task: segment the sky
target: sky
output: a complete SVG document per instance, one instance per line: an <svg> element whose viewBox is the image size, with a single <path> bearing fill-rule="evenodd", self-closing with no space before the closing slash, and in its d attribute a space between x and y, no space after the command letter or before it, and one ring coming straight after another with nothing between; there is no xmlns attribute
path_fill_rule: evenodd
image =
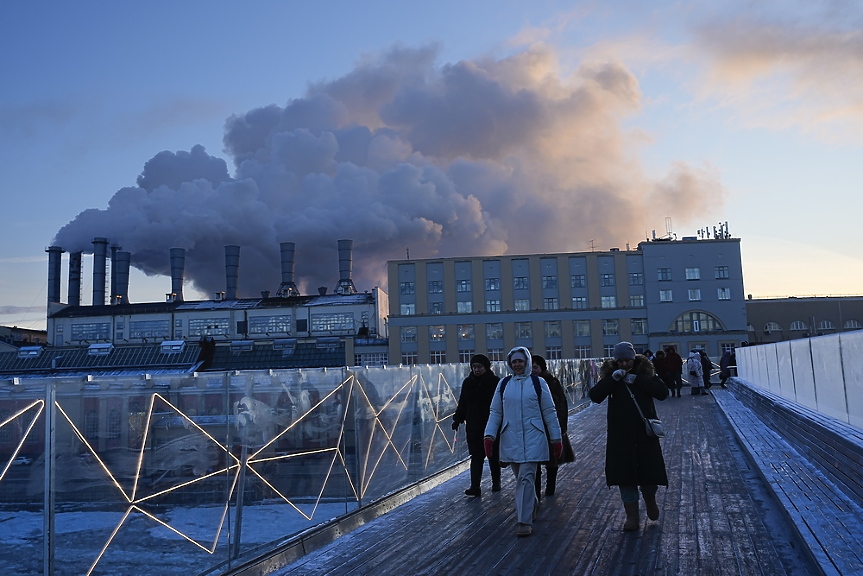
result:
<svg viewBox="0 0 863 576"><path fill-rule="evenodd" d="M168 249L186 248L186 299L205 298L224 288L224 245L241 245L239 295L249 297L278 289L280 278L279 242L296 244L295 279L303 294L338 284L337 239L354 240L352 279L360 291L385 285L386 259L422 258L625 249L656 235L693 236L727 222L730 235L741 238L745 292L756 297L862 294L863 256L855 244L863 199L863 6L853 1L666 2L608 1L345 2L267 1L242 6L226 1L0 3L0 152L3 179L0 196L5 234L0 250L0 325L44 329L47 292L47 246L64 248L61 299L65 302L68 252L85 251L81 303L91 303L91 240L98 235L131 254L130 301L162 301L170 288Z"/></svg>

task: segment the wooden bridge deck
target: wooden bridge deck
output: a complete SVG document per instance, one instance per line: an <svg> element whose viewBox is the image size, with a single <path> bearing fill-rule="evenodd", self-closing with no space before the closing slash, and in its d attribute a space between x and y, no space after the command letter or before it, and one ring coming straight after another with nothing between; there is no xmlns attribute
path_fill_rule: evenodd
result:
<svg viewBox="0 0 863 576"><path fill-rule="evenodd" d="M624 514L617 489L606 488L604 476L605 406L591 405L570 417L570 435L578 462L561 467L556 495L544 498L531 537L517 539L511 471L504 470L503 491L492 494L486 469L482 498L469 498L462 493L469 483L467 471L273 573L279 575L474 575L571 575L804 575L821 573L743 450L714 396L686 396L658 403L657 408L668 432L663 444L670 484L656 495L662 513L658 522L647 521L642 502L640 531L622 532ZM713 389L714 393L733 401L731 392Z"/></svg>

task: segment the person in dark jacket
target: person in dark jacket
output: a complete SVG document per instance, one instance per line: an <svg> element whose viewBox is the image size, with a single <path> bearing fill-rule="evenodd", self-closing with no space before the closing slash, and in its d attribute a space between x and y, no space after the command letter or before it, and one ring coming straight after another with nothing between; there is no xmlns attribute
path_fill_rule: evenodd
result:
<svg viewBox="0 0 863 576"><path fill-rule="evenodd" d="M683 366L683 359L676 351L674 346L670 346L666 347L665 362L666 375L662 377L667 383L671 383L667 386L672 390L672 395L676 394L677 397L681 397L681 392L683 384L682 376Z"/></svg>
<svg viewBox="0 0 863 576"><path fill-rule="evenodd" d="M701 391L702 395L710 395L707 391L711 386L711 375L713 366L712 362L706 352L702 349L697 349L700 356L702 368L703 387Z"/></svg>
<svg viewBox="0 0 863 576"><path fill-rule="evenodd" d="M637 356L631 342L620 342L615 346L612 359L606 360L600 368L601 379L589 392L590 399L597 404L608 398L606 461L605 470L607 486L618 486L626 514L626 520L623 529L629 531L637 530L640 524L638 494L640 487L649 520L658 520L659 510L656 501L656 493L659 485L668 486L666 470L659 439L647 435L644 423L635 404L637 402L645 418L657 418L654 399L661 401L668 397L668 389L662 380L656 376L652 363L642 355Z"/></svg>
<svg viewBox="0 0 863 576"><path fill-rule="evenodd" d="M726 388L726 382L731 374L730 369L732 357L732 353L730 350L726 350L720 359L720 384L722 388Z"/></svg>
<svg viewBox="0 0 863 576"><path fill-rule="evenodd" d="M471 373L463 382L457 408L453 418L452 428L457 431L459 424L466 423L466 436L471 462L470 468L471 478L471 487L464 492L470 496L481 496L480 486L484 462L486 458L484 447L484 431L489 418L490 407L499 379L492 371L489 359L485 355L477 354L470 359ZM492 480L492 491L500 491L501 472L497 445L488 463Z"/></svg>
<svg viewBox="0 0 863 576"><path fill-rule="evenodd" d="M559 380L548 371L545 359L541 356L533 354L532 359L532 373L544 379L549 386L563 438L567 436L568 403L564 389ZM546 471L546 484L545 495L549 496L555 494L556 480L559 465L557 461L551 460L545 465ZM541 499L542 474L541 467L537 467L535 484L537 499Z"/></svg>

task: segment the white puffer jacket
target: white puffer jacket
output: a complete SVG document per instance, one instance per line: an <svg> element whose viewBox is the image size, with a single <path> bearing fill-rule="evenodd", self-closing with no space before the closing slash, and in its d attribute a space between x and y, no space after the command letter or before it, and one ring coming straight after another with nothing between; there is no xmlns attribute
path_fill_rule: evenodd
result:
<svg viewBox="0 0 863 576"><path fill-rule="evenodd" d="M692 387L699 387L703 385L703 372L700 353L694 350L690 352L690 353L685 366L684 367L684 375ZM695 372L694 375L691 373Z"/></svg>
<svg viewBox="0 0 863 576"><path fill-rule="evenodd" d="M515 347L508 355L506 364L510 365L510 359L514 352L519 351L525 354L527 361L525 374L521 376L513 375L507 384L501 401L500 387L503 379L498 383L490 408L490 416L485 431L485 436L496 438L500 430L500 461L509 463L544 462L550 459L548 444L545 431L547 426L550 438L554 441L561 441L561 430L556 415L554 402L545 379L539 378L541 395L538 400L530 374L531 360L530 352L525 347Z"/></svg>

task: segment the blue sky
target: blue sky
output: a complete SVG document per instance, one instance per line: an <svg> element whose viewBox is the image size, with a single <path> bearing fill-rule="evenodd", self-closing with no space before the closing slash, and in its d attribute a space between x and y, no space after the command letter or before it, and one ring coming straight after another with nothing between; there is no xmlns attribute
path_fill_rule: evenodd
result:
<svg viewBox="0 0 863 576"><path fill-rule="evenodd" d="M276 287L266 266L278 241L293 240L298 246L297 276L309 275L310 286L337 281L335 238L355 238L355 278L363 290L381 281L381 259L401 257L408 246L415 256L571 251L638 244L652 230L662 233L668 216L678 237L727 220L732 235L742 238L745 291L756 296L860 294L863 268L856 244L863 177L863 8L852 2L665 2L488 2L415 4L400 2L257 2L250 6L218 1L125 3L3 3L0 8L2 203L6 235L0 251L0 325L44 327L47 259L44 251L62 228L65 243L109 234L133 254L134 271L129 296L136 302L162 300L171 280L160 275L160 249L185 243L202 268L187 273L187 294L211 292L222 272L215 251L202 244L249 243L241 259L248 295ZM273 104L285 117L292 110L331 114L317 124L312 116L271 127L271 138L255 152L241 148L242 130L226 135L226 120ZM201 184L187 153L202 144L210 161L225 160L226 181ZM358 125L374 136L375 162L337 156L348 148L347 129ZM170 219L177 228L192 228L194 219L219 221L212 229L171 235L162 218L182 204L191 220ZM150 163L151 191L131 190L150 159L169 150L171 163ZM396 69L392 94L377 97L380 76ZM191 175L185 189L168 175L172 168ZM261 247L242 235L248 227L261 231ZM273 182L290 169L304 177ZM273 159L288 148L293 156L282 164ZM90 289L85 255L84 304ZM329 197L330 207L308 198ZM323 99L339 108L317 108ZM213 237L223 226L234 232ZM128 233L133 226L153 231Z"/></svg>

